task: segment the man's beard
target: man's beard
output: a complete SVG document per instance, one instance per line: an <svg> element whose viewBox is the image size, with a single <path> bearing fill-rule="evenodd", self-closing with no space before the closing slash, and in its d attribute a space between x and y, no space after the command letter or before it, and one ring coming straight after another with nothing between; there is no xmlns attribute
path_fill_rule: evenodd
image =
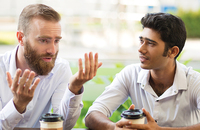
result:
<svg viewBox="0 0 200 130"><path fill-rule="evenodd" d="M33 49L30 45L28 41L25 44L24 56L27 63L32 71L34 71L36 74L41 75L48 75L49 72L53 69L55 62L58 52L58 50L55 55L54 55L48 53L40 55L37 54L37 51ZM52 59L52 61L50 62L46 62L41 59L45 57L51 57Z"/></svg>

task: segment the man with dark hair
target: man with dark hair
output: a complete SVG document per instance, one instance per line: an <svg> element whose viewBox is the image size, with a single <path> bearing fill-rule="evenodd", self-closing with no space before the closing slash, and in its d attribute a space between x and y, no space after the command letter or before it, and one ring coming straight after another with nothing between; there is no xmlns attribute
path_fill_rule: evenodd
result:
<svg viewBox="0 0 200 130"><path fill-rule="evenodd" d="M40 127L39 120L42 115L49 112L53 109L53 113L56 113L62 115L64 119L64 129L69 130L73 128L81 112L82 106L83 84L95 76L98 68L103 64L98 62L98 54L96 53L93 58L92 51L89 54L85 53L85 68L83 71L82 59L79 59L79 71L73 77L68 61L57 57L59 49L59 42L61 38L61 34L60 15L51 7L41 4L33 4L24 8L20 15L18 25L17 38L19 43L13 51L7 52L3 55L0 55L0 121L0 129L7 130L11 130L15 127L27 127L38 128Z"/></svg>
<svg viewBox="0 0 200 130"><path fill-rule="evenodd" d="M116 76L114 80L106 89L95 101L89 109L85 119L87 127L97 130L140 129L152 130L179 129L200 129L200 78L200 74L192 69L191 67L187 67L176 60L177 57L180 53L184 46L186 38L186 30L183 21L179 18L170 14L164 13L148 13L140 20L143 26L143 30L139 38L140 42L139 52L140 64L134 64L126 67L118 74ZM109 120L109 118L116 109L127 100L128 97L130 97L132 104L129 109L142 109L146 116L145 124L133 124L129 121L121 120L116 123Z"/></svg>

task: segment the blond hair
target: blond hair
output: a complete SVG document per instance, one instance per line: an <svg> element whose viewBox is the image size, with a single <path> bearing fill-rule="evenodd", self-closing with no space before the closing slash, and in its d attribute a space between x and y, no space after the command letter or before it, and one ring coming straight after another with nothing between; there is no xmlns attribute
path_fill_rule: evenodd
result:
<svg viewBox="0 0 200 130"><path fill-rule="evenodd" d="M52 8L46 5L42 4L33 4L26 6L21 13L19 17L18 27L18 31L23 31L24 35L28 35L28 34L30 27L30 23L32 19L36 17L40 17L44 19L45 20L55 22L59 22L61 18L59 14Z"/></svg>

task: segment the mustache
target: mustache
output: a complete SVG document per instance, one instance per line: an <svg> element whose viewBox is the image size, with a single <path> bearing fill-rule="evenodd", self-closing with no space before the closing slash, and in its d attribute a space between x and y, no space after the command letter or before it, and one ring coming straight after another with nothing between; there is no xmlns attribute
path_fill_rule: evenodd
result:
<svg viewBox="0 0 200 130"><path fill-rule="evenodd" d="M142 58L149 59L149 57L142 54L140 54L139 57Z"/></svg>
<svg viewBox="0 0 200 130"><path fill-rule="evenodd" d="M43 54L41 54L40 57L47 57L52 58L56 58L56 57L58 53L58 51L54 54L49 53Z"/></svg>
<svg viewBox="0 0 200 130"><path fill-rule="evenodd" d="M51 57L52 58L56 56L51 54L46 53L48 54L43 54L39 56L44 57Z"/></svg>

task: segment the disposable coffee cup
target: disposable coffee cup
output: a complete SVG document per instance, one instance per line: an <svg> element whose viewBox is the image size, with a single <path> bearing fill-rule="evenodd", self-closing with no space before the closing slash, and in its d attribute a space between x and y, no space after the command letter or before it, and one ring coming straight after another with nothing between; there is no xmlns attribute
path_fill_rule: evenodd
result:
<svg viewBox="0 0 200 130"><path fill-rule="evenodd" d="M58 114L47 113L43 115L42 116L40 119L40 130L63 130L63 120L64 120L62 116Z"/></svg>
<svg viewBox="0 0 200 130"><path fill-rule="evenodd" d="M121 115L122 119L120 120L127 120L132 122L132 124L144 124L145 120L145 115L142 110L138 109L130 109L132 110L127 110L123 111Z"/></svg>

